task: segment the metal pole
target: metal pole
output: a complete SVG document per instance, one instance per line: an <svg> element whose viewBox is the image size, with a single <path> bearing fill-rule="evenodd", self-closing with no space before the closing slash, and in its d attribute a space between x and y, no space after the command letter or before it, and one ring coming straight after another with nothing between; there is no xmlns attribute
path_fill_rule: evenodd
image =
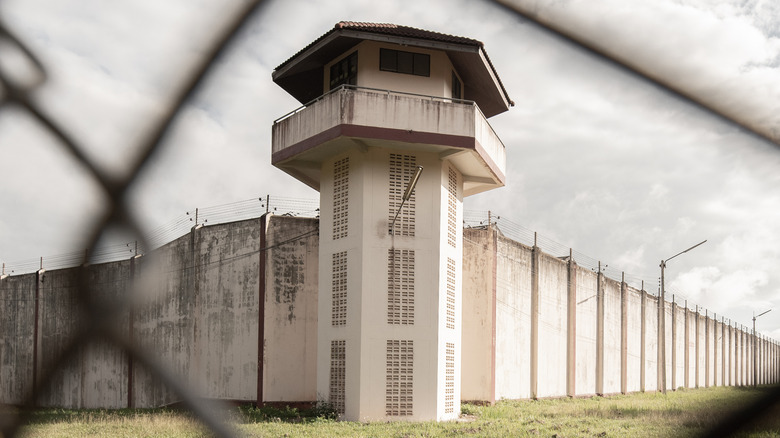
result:
<svg viewBox="0 0 780 438"><path fill-rule="evenodd" d="M771 311L773 309L768 309L770 310L765 311L758 315L755 315L755 311L753 318L753 337L752 341L753 357L753 386L757 386L757 376L758 372L757 357L757 350L756 346L757 342L756 323L756 319L761 316Z"/></svg>
<svg viewBox="0 0 780 438"><path fill-rule="evenodd" d="M752 342L753 356L753 386L757 386L756 379L757 381L757 366L756 361L757 357L756 346L756 317L754 312L753 321L753 338Z"/></svg>
<svg viewBox="0 0 780 438"><path fill-rule="evenodd" d="M661 293L660 293L658 309L659 314L658 318L659 332L659 360L661 387L662 393L666 395L666 372L665 349L665 300L664 269L665 271L666 261L662 260L660 265L661 269Z"/></svg>
<svg viewBox="0 0 780 438"><path fill-rule="evenodd" d="M685 250L680 252L669 258L661 261L661 283L658 310L659 313L658 318L659 342L659 350L658 358L660 370L660 383L662 387L662 392L666 395L666 372L665 349L666 342L665 331L665 292L664 271L666 266L666 262L699 246L707 242L707 240L705 240Z"/></svg>

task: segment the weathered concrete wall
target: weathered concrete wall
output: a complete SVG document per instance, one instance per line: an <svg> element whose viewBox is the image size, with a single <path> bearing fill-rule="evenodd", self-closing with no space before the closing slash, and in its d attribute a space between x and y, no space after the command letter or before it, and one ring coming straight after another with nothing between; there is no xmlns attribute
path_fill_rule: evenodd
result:
<svg viewBox="0 0 780 438"><path fill-rule="evenodd" d="M40 277L39 312L39 334L37 359L39 375L52 369L54 363L73 341L85 320L80 300L87 300L98 306L109 308L126 290L130 262L124 261L93 266L44 272ZM120 348L100 337L96 337L81 346L52 374L52 378L36 402L42 406L63 406L79 408L117 408L126 406L127 394L127 358ZM85 275L90 286L89 296L80 298L76 293L80 275ZM111 315L118 325L127 321L124 314Z"/></svg>
<svg viewBox="0 0 780 438"><path fill-rule="evenodd" d="M722 375L723 371L722 350L722 324L714 317L713 326L713 369L714 367L713 385L722 387L723 383Z"/></svg>
<svg viewBox="0 0 780 438"><path fill-rule="evenodd" d="M531 394L530 376L531 372L531 288L532 282L531 249L510 239L501 236L497 237L496 275L496 335L495 398L518 399L529 398ZM470 329L464 324L464 332ZM464 278L469 274L464 271Z"/></svg>
<svg viewBox="0 0 780 438"><path fill-rule="evenodd" d="M0 402L11 404L21 404L33 385L33 355L35 312L35 290L37 281L37 273L8 277L0 280Z"/></svg>
<svg viewBox="0 0 780 438"><path fill-rule="evenodd" d="M538 368L538 397L562 396L566 394L566 374L567 354L566 350L567 328L567 288L568 280L567 263L557 258L542 253L539 258L539 335Z"/></svg>
<svg viewBox="0 0 780 438"><path fill-rule="evenodd" d="M685 386L685 351L687 344L685 336L685 310L678 305L675 305L674 313L675 334L674 338L675 354L674 379L674 389L680 388Z"/></svg>
<svg viewBox="0 0 780 438"><path fill-rule="evenodd" d="M39 329L37 371L38 375L51 369L53 360L62 354L77 332L79 322L83 320L77 301L77 275L80 268L46 271L41 278L39 301ZM53 375L48 389L38 398L37 403L42 406L61 406L78 407L82 406L81 393L81 361L80 354L75 354L65 361Z"/></svg>
<svg viewBox="0 0 780 438"><path fill-rule="evenodd" d="M203 397L257 402L259 390L263 401L316 401L318 251L317 219L271 217L200 228L146 256L120 262L0 278L0 403L21 403L25 394L68 344L84 319L77 295L78 274L86 274L96 303L106 304L131 293L138 306L110 317L146 351L167 366ZM597 393L599 355L603 356L602 393L653 391L658 387L658 298L563 261L500 235L496 229L464 230L462 399L489 401L566 395L571 382L574 396ZM180 399L142 365L105 339L97 338L79 348L52 376L50 385L38 398L38 405L83 408L153 407L175 402ZM703 314L667 303L666 336L667 388L690 386L751 384L753 378L754 338L746 327L726 325ZM756 342L759 383L777 382L777 344L760 336ZM573 330L567 317L570 304L574 307ZM603 343L599 345L597 327L603 327ZM36 340L36 289L39 296ZM568 301L570 283L576 300ZM677 326L672 340L672 320ZM600 298L597 280L602 277Z"/></svg>
<svg viewBox="0 0 780 438"><path fill-rule="evenodd" d="M654 391L659 389L658 382L658 362L657 358L658 350L658 319L657 315L658 303L658 298L645 293L645 387L645 391Z"/></svg>
<svg viewBox="0 0 780 438"><path fill-rule="evenodd" d="M597 353L596 344L597 312L596 283L597 275L593 272L579 266L576 270L577 297L576 302L577 309L576 320L576 351L575 392L579 395L591 395L596 393L596 357Z"/></svg>
<svg viewBox="0 0 780 438"><path fill-rule="evenodd" d="M628 286L626 293L627 305L627 319L626 323L627 331L627 392L637 392L641 390L641 383L640 381L642 364L641 359L642 340L641 321L641 294L644 293Z"/></svg>
<svg viewBox="0 0 780 438"><path fill-rule="evenodd" d="M136 268L148 289L144 290L144 298L134 313L133 324L133 334L135 342L145 351L149 352L161 363L181 378L188 381L191 377L190 367L194 359L195 329L197 315L196 306L198 292L195 288L192 272L197 269L194 255L196 239L195 233L190 233L156 250L152 256L139 259ZM134 362L133 370L132 405L136 407L156 407L176 402L180 398L144 366Z"/></svg>
<svg viewBox="0 0 780 438"><path fill-rule="evenodd" d="M252 401L257 400L257 377L262 363L269 400L316 401L314 376L316 335L317 221L313 219L271 218L266 284L266 307L261 320L260 279L261 218L197 229L146 256L130 260L90 266L84 270L97 303L105 304L132 293L136 304L133 311L112 315L121 331L132 332L133 341L179 376L190 388L204 397ZM2 297L0 345L0 403L19 403L33 380L33 350L37 355L37 376L43 375L67 346L85 318L76 295L80 268L43 272L39 282L36 274L0 279ZM143 365L103 338L97 338L82 346L53 372L49 388L38 396L38 405L83 408L155 407L176 402L180 398ZM260 320L266 321L266 347L274 351L263 360L258 353ZM33 341L36 286L40 293L37 347ZM294 239L303 233L310 233L302 239Z"/></svg>
<svg viewBox="0 0 780 438"><path fill-rule="evenodd" d="M257 375L259 307L259 258L261 228L259 220L249 220L196 230L196 268L192 273L196 282L197 316L194 337L195 344L193 364L195 368L191 370L191 380L200 382L202 395L211 398L242 400L255 400Z"/></svg>
<svg viewBox="0 0 780 438"><path fill-rule="evenodd" d="M667 390L673 390L672 381L673 366L672 359L672 351L674 347L674 340L672 336L672 311L670 303L666 303L664 310L665 316L664 328L665 334L665 359L666 369L665 384Z"/></svg>
<svg viewBox="0 0 780 438"><path fill-rule="evenodd" d="M704 315L700 314L697 311L696 318L697 330L696 334L697 340L697 360L696 364L697 380L696 378L697 387L706 387L706 350L705 319Z"/></svg>
<svg viewBox="0 0 780 438"><path fill-rule="evenodd" d="M101 338L97 338L90 342L81 352L82 394L82 408L121 408L127 406L128 383L128 355L113 343ZM120 299L130 293L132 284L131 275L133 261L126 260L87 267L88 283L94 287L93 292L95 301L108 308L114 307ZM112 318L121 333L126 334L129 327L128 312L121 312Z"/></svg>
<svg viewBox="0 0 780 438"><path fill-rule="evenodd" d="M496 261L493 234L486 229L465 229L463 241L463 286L462 291L463 308L470 310L463 313L462 347L464 352L461 361L462 371L461 394L462 400L481 401L495 401L494 369L493 365L495 358L495 314L496 310L495 292L496 282L495 265ZM521 376L517 372L516 379Z"/></svg>
<svg viewBox="0 0 780 438"><path fill-rule="evenodd" d="M686 341L687 351L686 350L687 358L685 361L687 364L685 381L684 385L688 388L692 388L697 387L696 376L696 356L697 352L696 345L696 314L688 309L687 314L687 337Z"/></svg>
<svg viewBox="0 0 780 438"><path fill-rule="evenodd" d="M266 267L264 310L265 314L263 365L263 401L317 401L316 391L318 280L318 219L270 217L267 229L266 246L270 248L265 259ZM255 392L254 387L249 389L252 397ZM257 345L255 341L254 350L256 355ZM255 329L258 324L255 317ZM297 238L290 243L283 243Z"/></svg>
<svg viewBox="0 0 780 438"><path fill-rule="evenodd" d="M604 375L603 379L604 383L603 393L608 394L621 393L621 302L620 283L610 279L605 279L603 295L604 303Z"/></svg>

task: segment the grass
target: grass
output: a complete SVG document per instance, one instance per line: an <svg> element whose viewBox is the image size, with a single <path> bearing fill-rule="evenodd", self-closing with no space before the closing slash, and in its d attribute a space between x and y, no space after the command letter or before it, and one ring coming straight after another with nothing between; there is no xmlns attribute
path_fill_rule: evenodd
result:
<svg viewBox="0 0 780 438"><path fill-rule="evenodd" d="M732 409L744 405L767 391L767 387L751 388L732 388L716 387L670 392L666 395L651 393L585 398L526 401L501 401L492 406L462 405L462 419L451 422L381 422L363 423L333 421L332 412L323 406L312 410L243 407L228 411L229 420L240 433L254 437L479 437L487 436L546 437L660 437L697 436L713 425ZM205 437L211 435L194 416L184 411L165 409L142 410L80 410L43 409L29 412L28 422L22 430L22 437L137 437ZM780 437L780 407L776 407L765 419L744 434L751 437Z"/></svg>

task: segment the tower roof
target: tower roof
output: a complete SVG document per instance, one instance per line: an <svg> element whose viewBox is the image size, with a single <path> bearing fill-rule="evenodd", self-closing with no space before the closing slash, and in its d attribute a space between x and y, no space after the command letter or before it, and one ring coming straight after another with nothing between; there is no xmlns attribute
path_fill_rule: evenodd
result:
<svg viewBox="0 0 780 438"><path fill-rule="evenodd" d="M465 98L476 102L484 114L488 117L505 111L513 104L484 48L484 44L478 40L394 24L341 21L331 29L278 66L272 74L273 80L304 105L323 94L323 66L362 41L370 40L445 51L465 84Z"/></svg>

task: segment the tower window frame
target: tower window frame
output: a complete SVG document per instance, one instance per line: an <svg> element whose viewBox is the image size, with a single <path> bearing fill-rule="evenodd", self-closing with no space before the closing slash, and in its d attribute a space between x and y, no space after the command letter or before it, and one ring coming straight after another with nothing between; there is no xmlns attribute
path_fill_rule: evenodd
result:
<svg viewBox="0 0 780 438"><path fill-rule="evenodd" d="M380 48L380 58L379 67L381 71L400 73L426 77L430 77L430 55L421 53L396 50L392 49Z"/></svg>
<svg viewBox="0 0 780 438"><path fill-rule="evenodd" d="M463 86L461 81L455 72L456 71L452 71L452 93L451 97L454 99L463 99Z"/></svg>
<svg viewBox="0 0 780 438"><path fill-rule="evenodd" d="M337 62L330 66L329 89L330 91L344 84L351 85L357 85L358 59L358 52L357 50L346 56Z"/></svg>

